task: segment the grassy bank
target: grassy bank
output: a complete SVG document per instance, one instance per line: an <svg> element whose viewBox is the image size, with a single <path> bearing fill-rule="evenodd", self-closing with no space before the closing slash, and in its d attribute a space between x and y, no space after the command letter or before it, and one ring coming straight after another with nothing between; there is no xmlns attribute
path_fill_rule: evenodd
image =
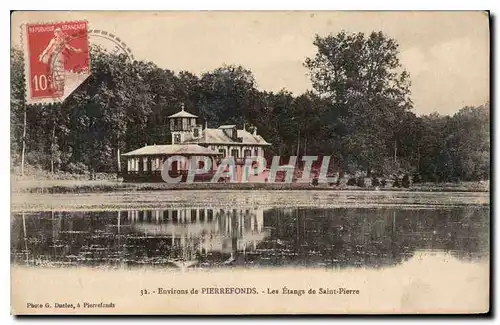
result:
<svg viewBox="0 0 500 325"><path fill-rule="evenodd" d="M395 188L390 186L377 188L371 187L343 186L331 186L327 184L320 184L316 186L311 184L299 183L195 183L188 184L184 183L173 184L163 183L125 183L117 181L107 180L22 180L18 179L12 181L12 191L15 193L51 193L55 194L62 193L94 193L117 192L152 191L185 190L330 190L348 190L371 191L375 190L384 191L413 191L436 192L489 192L489 183L472 182L454 183L430 183L414 184L409 188Z"/></svg>

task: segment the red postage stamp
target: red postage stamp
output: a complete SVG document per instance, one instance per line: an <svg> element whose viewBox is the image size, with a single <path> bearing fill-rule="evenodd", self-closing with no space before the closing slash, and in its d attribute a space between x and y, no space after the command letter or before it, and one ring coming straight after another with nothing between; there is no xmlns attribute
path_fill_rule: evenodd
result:
<svg viewBox="0 0 500 325"><path fill-rule="evenodd" d="M28 104L60 102L67 98L90 74L90 67L89 46L86 21L72 21L71 22L28 24L24 26L25 43L24 41L26 87Z"/></svg>

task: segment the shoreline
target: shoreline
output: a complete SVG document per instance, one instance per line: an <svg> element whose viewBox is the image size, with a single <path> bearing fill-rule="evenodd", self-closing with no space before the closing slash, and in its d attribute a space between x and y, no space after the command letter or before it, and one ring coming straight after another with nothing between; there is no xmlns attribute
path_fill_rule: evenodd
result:
<svg viewBox="0 0 500 325"><path fill-rule="evenodd" d="M258 191L262 190L283 191L294 191L298 190L305 191L330 191L334 192L343 191L404 192L480 192L485 193L489 192L489 183L483 184L476 182L454 183L423 183L413 184L408 188L393 187L391 186L377 188L370 186L366 187L350 186L343 185L339 186L331 186L327 184L319 184L315 186L308 183L189 183L179 183L175 184L161 183L125 183L117 181L105 180L92 181L86 180L21 180L12 180L12 184L11 189L13 194L19 193L48 194L81 193L111 193L130 192L195 190L236 191L246 190Z"/></svg>
<svg viewBox="0 0 500 325"><path fill-rule="evenodd" d="M397 191L358 191L354 190L332 191L313 190L309 191L297 190L280 191L276 190L186 190L176 190L174 191L161 191L90 193L67 193L61 194L39 193L19 193L11 197L11 212L64 211L119 211L145 209L209 208L228 208L233 209L256 208L378 208L419 209L428 209L462 207L479 207L490 206L490 193L478 192L419 192Z"/></svg>

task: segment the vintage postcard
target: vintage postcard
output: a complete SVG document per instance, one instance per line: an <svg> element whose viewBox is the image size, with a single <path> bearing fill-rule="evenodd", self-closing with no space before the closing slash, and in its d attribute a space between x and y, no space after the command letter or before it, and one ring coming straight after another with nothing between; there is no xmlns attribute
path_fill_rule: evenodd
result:
<svg viewBox="0 0 500 325"><path fill-rule="evenodd" d="M115 12L16 11L11 14L11 313L16 315L143 314L167 315L330 314L487 314L490 309L490 47L489 13L478 11L445 12L268 11Z"/></svg>

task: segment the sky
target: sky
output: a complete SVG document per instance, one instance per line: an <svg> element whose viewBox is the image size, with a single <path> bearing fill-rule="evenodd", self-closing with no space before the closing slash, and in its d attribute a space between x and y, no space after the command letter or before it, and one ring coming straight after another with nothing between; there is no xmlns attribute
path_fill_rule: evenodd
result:
<svg viewBox="0 0 500 325"><path fill-rule="evenodd" d="M368 33L381 30L400 44L400 59L403 66L410 74L412 82L412 99L414 103L414 112L418 115L436 112L443 114L453 114L466 105L481 105L489 100L489 25L487 13L481 12L421 12L417 11L383 12L294 11L290 12L209 12L205 11L179 12L17 12L12 16L11 27L12 44L21 45L21 25L25 23L80 20L88 20L90 29L106 30L124 41L137 60L151 61L163 68L177 71L186 70L198 75L226 64L241 65L252 71L260 90L278 91L284 88L298 95L312 88L308 71L303 65L305 58L314 56L315 48L312 43L315 35L335 34L341 31ZM107 40L91 37L89 41L113 49L114 45Z"/></svg>

